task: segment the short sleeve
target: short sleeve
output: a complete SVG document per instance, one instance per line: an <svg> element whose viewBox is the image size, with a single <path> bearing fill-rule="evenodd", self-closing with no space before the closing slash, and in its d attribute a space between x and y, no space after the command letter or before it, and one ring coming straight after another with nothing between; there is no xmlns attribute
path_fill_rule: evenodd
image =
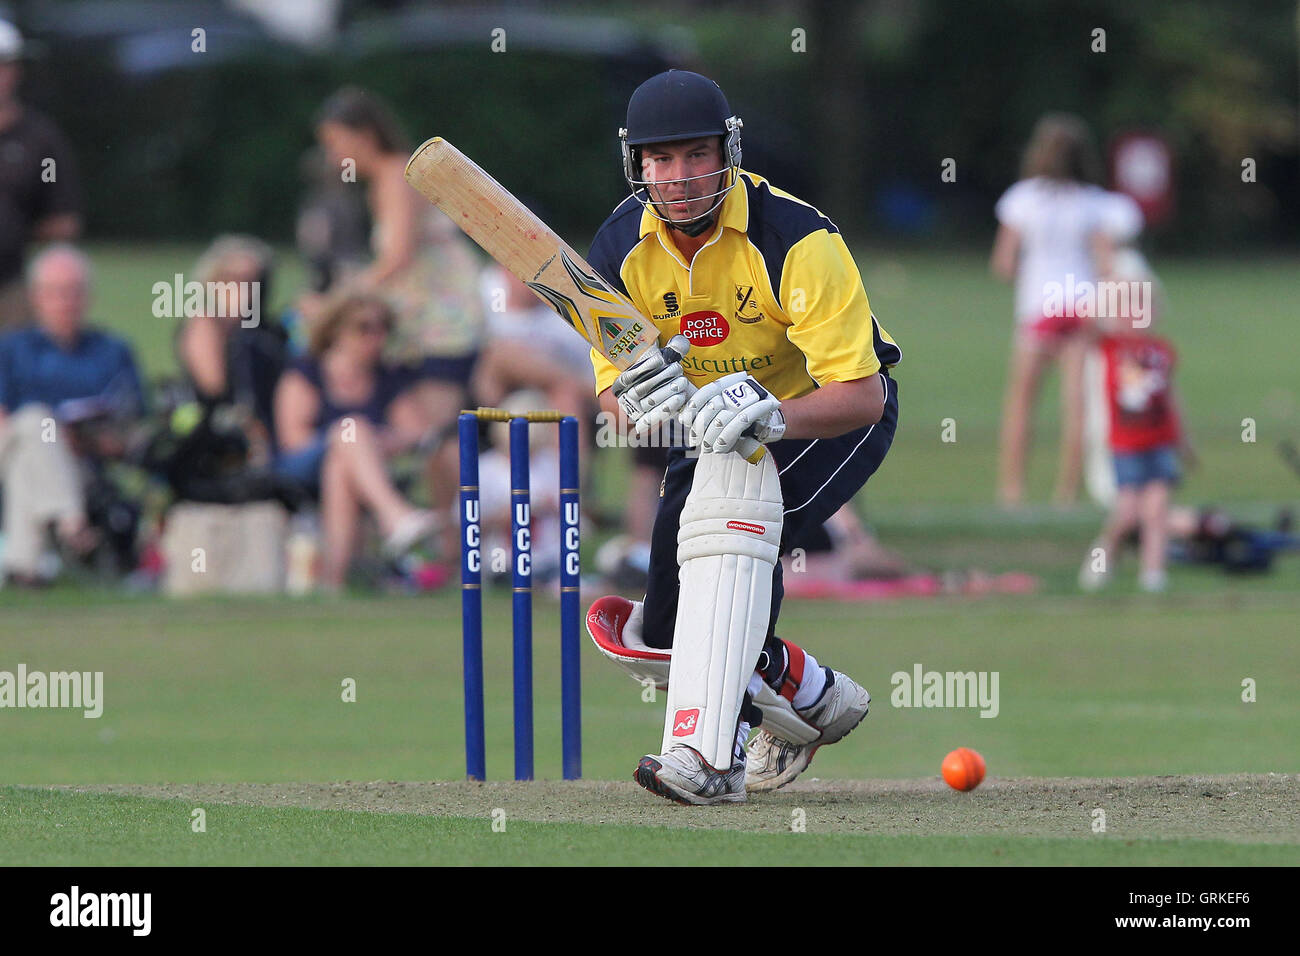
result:
<svg viewBox="0 0 1300 956"><path fill-rule="evenodd" d="M871 376L882 367L876 351L876 324L860 274L840 235L820 230L810 234L790 248L782 273L780 296L792 323L786 334L789 341L804 354L808 374L819 384L835 381L850 381ZM801 300L803 309L793 310L790 303ZM802 296L794 297L794 289L801 290Z"/></svg>
<svg viewBox="0 0 1300 956"><path fill-rule="evenodd" d="M1135 200L1123 193L1102 191L1098 196L1096 217L1098 230L1119 244L1128 244L1135 240L1144 226L1144 219L1141 209Z"/></svg>
<svg viewBox="0 0 1300 956"><path fill-rule="evenodd" d="M618 368L611 363L603 354L593 348L590 353L596 382L596 395L598 396L605 390L612 386L619 373Z"/></svg>
<svg viewBox="0 0 1300 956"><path fill-rule="evenodd" d="M1021 181L1012 185L1000 198L995 207L995 216L1000 224L1019 230L1024 230L1030 219L1032 202L1031 185L1030 181Z"/></svg>

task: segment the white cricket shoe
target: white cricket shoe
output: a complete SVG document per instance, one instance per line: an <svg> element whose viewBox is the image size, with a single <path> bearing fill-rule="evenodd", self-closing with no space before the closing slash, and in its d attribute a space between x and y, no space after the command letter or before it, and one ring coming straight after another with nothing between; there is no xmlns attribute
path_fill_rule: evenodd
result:
<svg viewBox="0 0 1300 956"><path fill-rule="evenodd" d="M747 746L745 787L749 791L765 791L778 789L792 781L807 768L818 749L825 745L835 743L847 736L869 713L870 694L845 674L833 670L834 682L818 703L804 711L797 712L807 721L822 732L816 740L806 744L790 742L760 729Z"/></svg>
<svg viewBox="0 0 1300 956"><path fill-rule="evenodd" d="M734 760L730 769L721 772L709 765L695 749L683 744L676 744L663 754L646 756L641 759L634 774L635 782L651 792L679 803L691 805L709 805L719 803L745 803L745 761L741 759Z"/></svg>

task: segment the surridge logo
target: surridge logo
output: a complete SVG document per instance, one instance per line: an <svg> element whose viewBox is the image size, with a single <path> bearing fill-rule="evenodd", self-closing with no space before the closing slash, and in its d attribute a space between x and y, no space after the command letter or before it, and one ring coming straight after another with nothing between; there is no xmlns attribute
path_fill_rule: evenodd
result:
<svg viewBox="0 0 1300 956"><path fill-rule="evenodd" d="M652 318L657 321L661 321L669 319L680 317L680 306L678 296L676 292L668 292L662 296L665 312L660 314L653 314Z"/></svg>

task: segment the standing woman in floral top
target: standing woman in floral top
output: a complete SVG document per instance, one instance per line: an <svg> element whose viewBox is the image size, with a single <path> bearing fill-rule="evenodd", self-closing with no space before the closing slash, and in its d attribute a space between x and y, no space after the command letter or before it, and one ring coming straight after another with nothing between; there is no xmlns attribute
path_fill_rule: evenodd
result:
<svg viewBox="0 0 1300 956"><path fill-rule="evenodd" d="M415 396L437 431L449 425L468 402L468 385L483 333L484 321L477 286L479 264L468 241L448 218L425 201L404 180L404 169L412 149L387 105L365 90L348 87L332 95L319 111L315 129L318 140L343 177L352 173L364 184L372 223L373 262L362 270L340 278L327 293L332 299L339 291L377 293L390 303L397 317L385 358L406 367L415 383ZM431 496L435 507L449 506L455 487L454 460L445 453L430 463ZM324 298L308 295L302 307L309 324Z"/></svg>

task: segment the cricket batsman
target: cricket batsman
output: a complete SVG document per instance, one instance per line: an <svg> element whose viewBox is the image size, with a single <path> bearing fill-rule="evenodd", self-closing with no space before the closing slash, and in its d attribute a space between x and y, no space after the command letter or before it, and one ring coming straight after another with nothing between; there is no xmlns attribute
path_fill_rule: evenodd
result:
<svg viewBox="0 0 1300 956"><path fill-rule="evenodd" d="M741 127L718 84L696 73L671 69L644 82L632 95L620 141L630 196L617 206L594 239L588 262L656 323L663 348L622 373L596 351L592 352L602 410L623 415L643 434L680 420L694 448L671 448L653 532L648 585L643 603L606 596L592 605L587 626L599 648L637 677L668 688L662 752L642 757L633 776L641 787L688 805L745 801L746 792L781 788L805 769L819 747L841 740L867 715L870 697L862 686L775 631L783 593L779 554L851 499L878 468L891 444L897 423L897 386L887 371L901 360L901 351L873 314L859 272L835 223L814 208L741 167Z"/></svg>

